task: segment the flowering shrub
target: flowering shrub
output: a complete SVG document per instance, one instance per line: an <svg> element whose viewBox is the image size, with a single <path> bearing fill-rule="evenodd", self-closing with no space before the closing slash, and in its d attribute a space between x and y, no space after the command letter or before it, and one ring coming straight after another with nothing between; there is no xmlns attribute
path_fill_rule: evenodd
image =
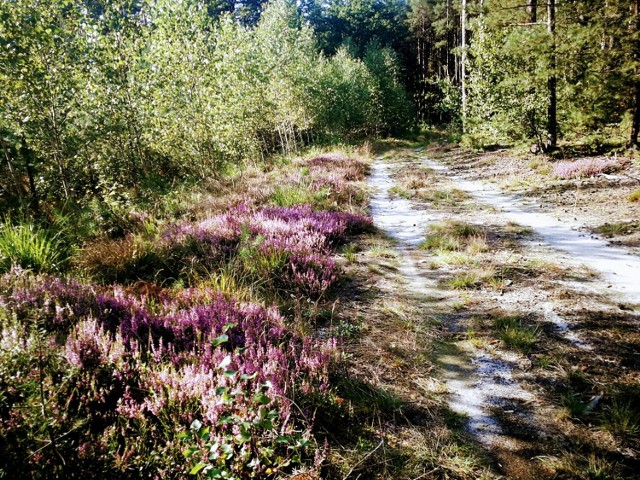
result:
<svg viewBox="0 0 640 480"><path fill-rule="evenodd" d="M177 434L196 417L209 428L225 458L224 465L238 477L263 475L279 456L288 463L293 461L289 447L278 438L304 431L309 439L308 424L292 406L294 399L300 409L305 407L307 397L320 394L327 389L328 367L333 345L332 341L320 343L300 337L287 327L276 309L235 301L207 289L187 289L159 299L152 305L117 288L100 291L74 281L34 275L23 271L15 270L2 277L2 304L9 313L35 320L41 311L45 313L39 340L34 340L32 330L3 327L2 334L14 339L1 343L0 362L7 391L22 391L39 378L46 391L51 418L42 419L21 405L24 400L17 397L12 407L2 408L4 434L9 438L18 437L22 429L33 427L32 423L48 421L55 436L64 434L78 414L85 419L87 428L72 430L56 448L63 451L72 464L87 454L88 445L105 447L105 454L128 464L136 454L141 460L153 449L167 449ZM27 375L21 376L16 369L16 357L22 351L10 350L4 345L29 345L32 351L37 343L46 344L51 357L57 359L57 364L34 362L19 366ZM234 441L246 422L255 426L258 419L261 423L248 442ZM56 465L56 456L47 456L46 466L64 473L65 465ZM163 466L179 473L183 467L174 457L172 465ZM39 467L20 463L17 471L34 471ZM126 444L129 435L142 435L138 443ZM26 294L28 286L36 293L30 296ZM108 467L115 471L119 467L114 463ZM61 384L53 379L65 377ZM125 453L119 445L127 445Z"/></svg>
<svg viewBox="0 0 640 480"><path fill-rule="evenodd" d="M595 159L582 159L574 161L564 161L556 163L553 168L553 172L554 176L563 179L581 178L594 176L601 173L610 173L619 170L622 165L616 160L601 158Z"/></svg>
<svg viewBox="0 0 640 480"><path fill-rule="evenodd" d="M185 244L191 245L191 251L210 252L200 254L211 268L218 267L235 255L240 255L249 274L261 279L278 277L282 291L294 288L312 298L321 295L335 280L336 266L328 259L332 249L345 242L349 234L360 232L371 227L371 218L360 215L342 212L313 211L310 206L270 207L253 210L243 203L224 214L208 218L198 223L179 224L168 228L164 235L164 240L174 251L183 250ZM300 265L301 259L316 255L315 264L324 266L329 270L324 274L317 268L312 271ZM301 277L297 278L291 272L300 272L301 268L305 270L309 282L300 290Z"/></svg>
<svg viewBox="0 0 640 480"><path fill-rule="evenodd" d="M197 283L199 277L212 275L226 285L252 284L268 302L279 302L284 312L307 318L310 302L315 308L340 275L331 253L352 235L372 226L370 217L345 212L316 210L318 205L260 206L255 199L246 199L202 220L166 225L163 231L93 243L75 264L99 283L33 273L14 267L0 277L0 452L0 476L11 478L183 478L189 471L210 478L272 478L313 458L312 412L329 396L328 372L335 345L333 340L307 338L286 323L277 306L268 307L238 300L231 288L222 292ZM307 161L297 181L330 192L330 199L356 191L349 182L363 178L364 166L332 154ZM184 281L180 288L170 288L172 278Z"/></svg>

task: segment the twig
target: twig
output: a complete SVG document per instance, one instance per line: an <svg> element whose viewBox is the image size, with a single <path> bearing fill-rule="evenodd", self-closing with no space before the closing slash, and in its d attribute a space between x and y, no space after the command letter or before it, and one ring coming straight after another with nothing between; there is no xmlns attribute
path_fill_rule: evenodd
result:
<svg viewBox="0 0 640 480"><path fill-rule="evenodd" d="M343 478L343 480L346 480L353 472L358 466L364 462L374 453L384 444L384 439L380 441L380 442L376 447L365 455L360 461L355 464Z"/></svg>
<svg viewBox="0 0 640 480"><path fill-rule="evenodd" d="M441 467L437 467L433 469L420 475L419 476L412 479L413 480L418 480L423 478L437 471Z"/></svg>

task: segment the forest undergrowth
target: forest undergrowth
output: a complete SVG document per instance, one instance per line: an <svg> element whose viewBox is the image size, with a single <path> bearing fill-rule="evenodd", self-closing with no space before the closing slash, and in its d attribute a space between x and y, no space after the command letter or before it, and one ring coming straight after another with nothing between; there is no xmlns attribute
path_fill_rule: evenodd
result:
<svg viewBox="0 0 640 480"><path fill-rule="evenodd" d="M22 248L41 263L30 260L20 266L21 257L10 258L13 264L0 280L1 339L0 348L1 473L5 478L179 478L197 475L209 478L279 478L297 470L320 471L327 449L316 432L318 412L339 408L335 389L330 380L339 358L333 333L319 336L315 329L330 322L336 302L336 286L345 280L334 253L354 235L371 229L371 219L363 214L366 196L361 186L367 163L335 153L290 161L262 169L249 169L236 177L213 182L196 197L198 202L181 204L182 216L159 219L145 214L124 237L92 239L66 257L64 268L46 252L26 246ZM58 240L34 228L16 232L56 248Z"/></svg>

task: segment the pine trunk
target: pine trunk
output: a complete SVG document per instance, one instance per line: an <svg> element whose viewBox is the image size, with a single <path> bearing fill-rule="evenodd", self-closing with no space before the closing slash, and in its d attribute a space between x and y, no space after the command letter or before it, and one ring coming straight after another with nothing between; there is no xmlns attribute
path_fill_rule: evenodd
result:
<svg viewBox="0 0 640 480"><path fill-rule="evenodd" d="M555 28L556 24L555 13L555 0L549 0L548 5L548 16L547 20L548 28L548 32L550 35L551 47L549 67L550 71L548 81L548 115L547 119L548 127L547 150L552 151L557 148L557 89L556 66L556 49Z"/></svg>
<svg viewBox="0 0 640 480"><path fill-rule="evenodd" d="M467 0L462 0L461 9L461 90L462 112L462 123L463 133L465 131L467 108L466 76L467 46L466 30L467 28Z"/></svg>
<svg viewBox="0 0 640 480"><path fill-rule="evenodd" d="M529 17L529 22L533 24L538 22L537 21L537 0L530 0L530 3L528 7Z"/></svg>
<svg viewBox="0 0 640 480"><path fill-rule="evenodd" d="M633 117L630 141L632 146L639 146L640 120L640 67L636 67L635 76L635 97ZM640 0L635 0L634 7L636 35L640 35ZM636 61L640 60L640 39L636 39L636 47L634 55Z"/></svg>

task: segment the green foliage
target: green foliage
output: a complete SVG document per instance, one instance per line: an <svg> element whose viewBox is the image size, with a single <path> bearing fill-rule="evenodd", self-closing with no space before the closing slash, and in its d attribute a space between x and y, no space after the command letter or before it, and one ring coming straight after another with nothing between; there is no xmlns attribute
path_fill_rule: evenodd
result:
<svg viewBox="0 0 640 480"><path fill-rule="evenodd" d="M540 334L539 330L527 326L518 317L498 317L494 319L494 327L498 332L500 339L504 342L506 346L510 347L525 353L530 351L537 341Z"/></svg>
<svg viewBox="0 0 640 480"><path fill-rule="evenodd" d="M628 15L629 1L597 2L586 1L556 2L556 23L555 36L548 32L547 4L539 3L534 23L531 12L522 2L486 0L481 11L472 16L468 90L467 142L474 146L534 140L543 145L547 134L547 108L549 101L548 79L553 76L557 77L558 119L561 135L571 142L583 143L586 136L593 136L605 143L612 139L618 142L628 134L627 116L634 107L634 75L638 75L637 32L633 34L632 21Z"/></svg>
<svg viewBox="0 0 640 480"><path fill-rule="evenodd" d="M349 138L365 134L398 132L410 126L412 113L395 53L378 42L363 44L364 59L355 58L345 47L329 58L319 53L317 38L289 0L275 0L262 8L255 2L241 2L235 6L164 0L155 2L128 0L88 8L63 0L34 4L21 0L0 5L0 110L0 146L4 159L0 171L7 174L9 198L28 213L40 214L40 203L48 211L61 205L60 200L85 206L94 198L107 229L120 236L129 229L118 227L134 200L157 178L168 184L173 179L203 179L220 175L244 162L257 160L278 151L288 154L314 139Z"/></svg>
<svg viewBox="0 0 640 480"><path fill-rule="evenodd" d="M635 401L630 400L626 400L615 399L605 410L602 414L602 426L606 429L617 435L625 437L634 436L640 433L640 412Z"/></svg>
<svg viewBox="0 0 640 480"><path fill-rule="evenodd" d="M60 233L54 234L40 227L28 223L15 225L11 224L8 219L0 227L0 272L6 272L14 265L37 272L43 272L52 273L61 271L65 266L69 253Z"/></svg>
<svg viewBox="0 0 640 480"><path fill-rule="evenodd" d="M187 443L187 447L183 450L183 454L192 466L188 470L189 474L210 480L238 480L242 478L259 478L263 475L273 474L284 468L301 464L304 453L312 444L308 438L300 434L281 435L277 428L280 420L277 410L267 408L273 400L261 391L254 393L238 390L232 392L227 388L221 386L221 396L233 412L234 399L241 395L250 398L249 408L254 408L257 413L252 420L243 415L233 414L219 418L215 426L215 432L226 432L213 438L210 427L204 427L199 420L193 420L189 430L178 435L180 439ZM237 425L237 429L228 429L228 425Z"/></svg>

